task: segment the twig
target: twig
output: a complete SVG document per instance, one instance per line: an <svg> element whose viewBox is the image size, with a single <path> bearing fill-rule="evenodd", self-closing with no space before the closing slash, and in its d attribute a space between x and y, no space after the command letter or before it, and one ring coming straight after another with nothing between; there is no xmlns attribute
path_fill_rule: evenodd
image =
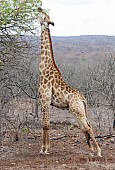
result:
<svg viewBox="0 0 115 170"><path fill-rule="evenodd" d="M111 135L107 135L101 136L100 135L95 137L96 138L103 138L107 139L113 137L115 137L115 135L109 134Z"/></svg>
<svg viewBox="0 0 115 170"><path fill-rule="evenodd" d="M102 136L97 136L94 138L103 138L107 139L113 137L115 137L115 135L106 135ZM57 140L62 139L69 136L69 133L68 135L64 135L56 138L51 138L51 140ZM92 142L92 139L91 140Z"/></svg>
<svg viewBox="0 0 115 170"><path fill-rule="evenodd" d="M63 135L65 136L61 136L56 138L51 138L51 140L57 140L62 139L66 137L68 137L68 135Z"/></svg>

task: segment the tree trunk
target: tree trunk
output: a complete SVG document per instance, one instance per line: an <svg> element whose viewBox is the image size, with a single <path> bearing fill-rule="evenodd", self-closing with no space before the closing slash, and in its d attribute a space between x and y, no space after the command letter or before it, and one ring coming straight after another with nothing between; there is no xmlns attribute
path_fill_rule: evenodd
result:
<svg viewBox="0 0 115 170"><path fill-rule="evenodd" d="M38 113L38 104L39 106L38 102L38 98L36 98L35 107L35 117L38 118L39 118Z"/></svg>
<svg viewBox="0 0 115 170"><path fill-rule="evenodd" d="M113 126L114 131L115 129L115 113L114 111L114 115Z"/></svg>

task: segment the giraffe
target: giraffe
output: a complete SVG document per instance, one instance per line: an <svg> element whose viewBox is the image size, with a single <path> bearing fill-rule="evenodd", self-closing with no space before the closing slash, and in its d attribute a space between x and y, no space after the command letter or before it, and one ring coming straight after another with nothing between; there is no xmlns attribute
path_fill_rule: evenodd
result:
<svg viewBox="0 0 115 170"><path fill-rule="evenodd" d="M41 26L41 52L39 68L40 73L40 77L39 94L41 104L41 108L43 116L43 135L41 153L47 154L49 153L50 143L50 118L49 111L50 105L57 107L61 109L66 109L70 111L76 118L76 119L79 123L81 129L85 136L90 149L93 154L94 150L92 145L90 141L90 137L92 139L96 148L97 155L101 157L101 150L94 136L92 128L87 119L86 114L86 100L84 96L76 89L72 88L67 84L65 82L62 77L62 75L55 62L54 57L52 46L52 42L51 39L49 26L50 24L54 26L54 24L50 19L49 15L41 8L38 8L39 14L39 19Z"/></svg>

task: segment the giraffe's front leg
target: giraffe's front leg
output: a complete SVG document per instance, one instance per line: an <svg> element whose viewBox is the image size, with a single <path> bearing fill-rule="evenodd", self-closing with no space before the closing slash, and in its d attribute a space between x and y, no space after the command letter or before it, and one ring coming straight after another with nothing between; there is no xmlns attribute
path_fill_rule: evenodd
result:
<svg viewBox="0 0 115 170"><path fill-rule="evenodd" d="M49 132L49 128L48 130L45 126L45 129L43 126L43 137L42 141L43 139L42 143L42 147L40 153L47 154L49 154L49 151L48 153L50 146L50 139L49 135L50 137Z"/></svg>
<svg viewBox="0 0 115 170"><path fill-rule="evenodd" d="M43 139L42 144L41 152L40 153L44 154L48 154L48 152L50 145L50 126L49 113L50 112L47 111L43 112L43 137L42 141Z"/></svg>

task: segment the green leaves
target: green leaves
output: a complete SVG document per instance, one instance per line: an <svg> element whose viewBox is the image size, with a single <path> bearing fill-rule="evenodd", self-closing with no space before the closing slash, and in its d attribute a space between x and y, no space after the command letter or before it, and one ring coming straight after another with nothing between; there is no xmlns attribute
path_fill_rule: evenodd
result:
<svg viewBox="0 0 115 170"><path fill-rule="evenodd" d="M30 129L26 127L21 130L25 133L29 133L30 131Z"/></svg>
<svg viewBox="0 0 115 170"><path fill-rule="evenodd" d="M3 68L3 63L9 63L10 59L12 56L16 56L17 52L20 52L23 45L21 47L20 40L22 37L22 35L28 35L36 33L39 27L38 28L38 24L36 24L36 22L38 18L39 13L38 11L38 7L41 7L42 3L42 1L40 0L1 0L0 3L0 45L0 69Z"/></svg>
<svg viewBox="0 0 115 170"><path fill-rule="evenodd" d="M38 15L38 10L36 9L42 5L42 1L40 0L10 0L5 0L0 2L0 34L2 33L3 35L4 31L8 30L9 33L9 29L11 34L18 34L16 33L24 34L24 33L35 29L36 26L35 25L33 21L35 21L37 19Z"/></svg>

